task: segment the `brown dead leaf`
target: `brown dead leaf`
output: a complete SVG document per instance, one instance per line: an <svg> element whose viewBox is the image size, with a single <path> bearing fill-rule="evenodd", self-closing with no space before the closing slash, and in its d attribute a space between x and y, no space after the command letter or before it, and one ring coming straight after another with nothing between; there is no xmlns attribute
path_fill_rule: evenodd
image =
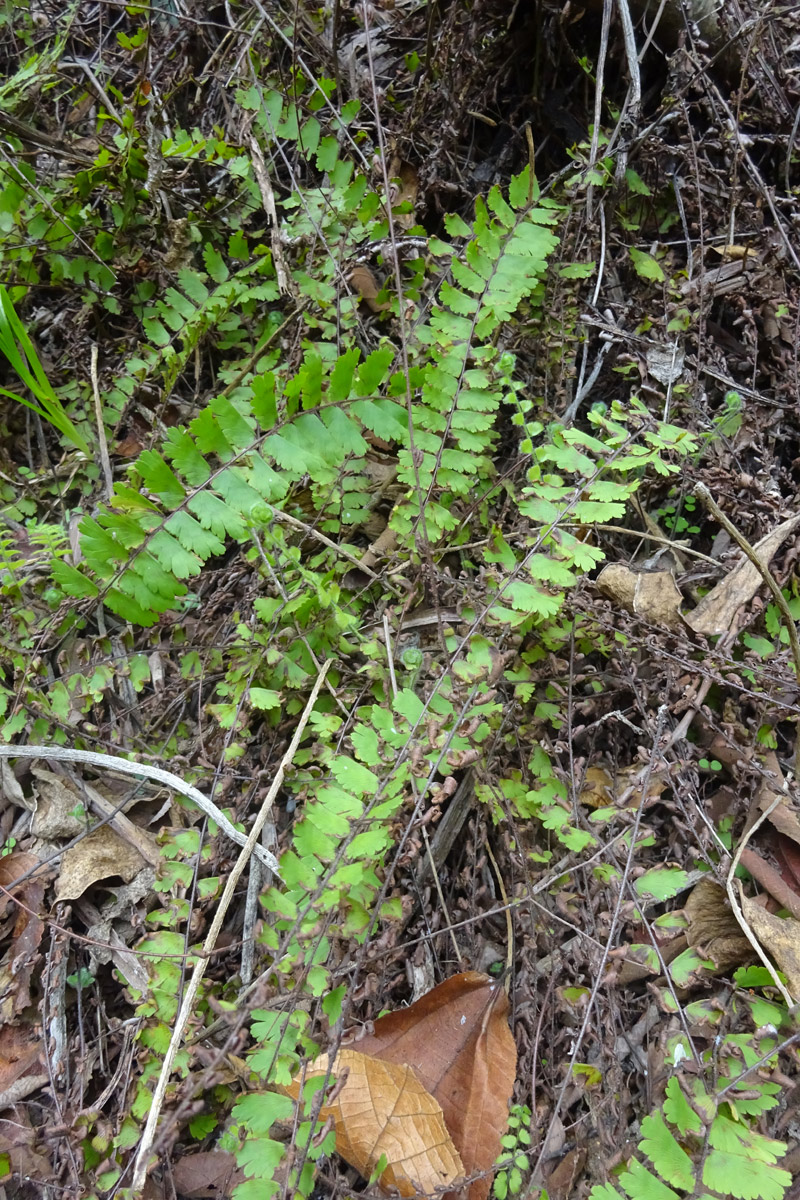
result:
<svg viewBox="0 0 800 1200"><path fill-rule="evenodd" d="M547 1194L550 1200L566 1200L574 1194L576 1182L585 1168L587 1157L587 1150L584 1145L574 1147L566 1153L562 1159L546 1177Z"/></svg>
<svg viewBox="0 0 800 1200"><path fill-rule="evenodd" d="M800 845L800 817L790 802L789 795L785 788L785 778L776 755L773 751L767 751L764 757L764 766L767 774L760 782L755 802L763 813L772 805L776 798L780 796L780 801L767 817L770 824L783 835Z"/></svg>
<svg viewBox="0 0 800 1200"><path fill-rule="evenodd" d="M585 773L578 802L588 807L595 809L607 807L613 803L623 803L637 807L641 803L643 767L635 763L626 767L620 768L613 774L603 766L589 766ZM656 769L650 773L647 798L649 802L658 800L668 785L669 781L667 772Z"/></svg>
<svg viewBox="0 0 800 1200"><path fill-rule="evenodd" d="M36 1082L34 1087L40 1087L47 1078L44 1059L44 1042L39 1032L29 1026L6 1024L0 1028L0 1101L9 1094L9 1089L22 1078L27 1077ZM0 1109L7 1106L0 1102Z"/></svg>
<svg viewBox="0 0 800 1200"><path fill-rule="evenodd" d="M696 632L709 635L723 634L729 631L738 610L751 600L763 582L761 574L750 560L743 555L741 561L708 593L685 619L687 624ZM784 522L758 542L754 547L761 562L767 566L782 543L800 523L799 513Z"/></svg>
<svg viewBox="0 0 800 1200"><path fill-rule="evenodd" d="M159 861L158 845L154 837L134 823L121 809L137 804L133 796L127 803L117 798L113 800L102 794L89 783L84 782L80 792L61 777L42 768L34 767L32 773L36 779L38 802L31 828L34 835L50 842L64 837L73 838L85 832L87 827L85 808L87 800L93 811L107 822L113 830L128 846L132 846L152 866L157 866Z"/></svg>
<svg viewBox="0 0 800 1200"><path fill-rule="evenodd" d="M800 896L800 847L792 840L779 833L775 833L776 840L773 849L781 870L782 877L793 890Z"/></svg>
<svg viewBox="0 0 800 1200"><path fill-rule="evenodd" d="M331 1069L327 1054L319 1058L304 1071L306 1080L331 1073L339 1078L346 1069L348 1076L332 1103L321 1108L320 1120L330 1119L334 1122L337 1152L366 1179L370 1178L380 1158L385 1155L388 1166L379 1179L383 1189L395 1188L403 1197L413 1197L454 1183L465 1175L463 1166L446 1127L441 1106L421 1084L410 1066L380 1060L351 1048L342 1048ZM294 1099L298 1098L302 1076L298 1076L287 1090Z"/></svg>
<svg viewBox="0 0 800 1200"><path fill-rule="evenodd" d="M381 290L378 281L369 267L364 264L358 264L351 270L348 281L373 313L384 311L390 307L389 301L378 302L377 298Z"/></svg>
<svg viewBox="0 0 800 1200"><path fill-rule="evenodd" d="M752 956L750 943L743 933L727 899L725 889L711 879L703 878L690 893L683 910L688 920L687 937L688 944L706 958L714 962L717 970L724 972L748 962Z"/></svg>
<svg viewBox="0 0 800 1200"><path fill-rule="evenodd" d="M508 1106L516 1076L516 1047L507 1021L508 999L502 986L496 980L475 971L456 975L424 995L415 1004L374 1021L374 1032L353 1042L359 1051L389 1062L410 1065L421 1083L441 1105L447 1127L468 1175L486 1171L487 1177L475 1181L469 1188L469 1200L485 1200L491 1185L490 1171L501 1149L501 1140L507 1126Z"/></svg>
<svg viewBox="0 0 800 1200"><path fill-rule="evenodd" d="M636 585L636 573L623 563L609 563L602 570L595 581L599 591L614 603L632 612Z"/></svg>
<svg viewBox="0 0 800 1200"><path fill-rule="evenodd" d="M419 176L415 166L396 157L391 162L389 173L392 178L392 182L390 186L390 199L394 214L394 223L396 228L405 231L413 227L416 222L416 218L414 210L419 192ZM396 211L398 207L405 204L409 204L409 211L404 213Z"/></svg>
<svg viewBox="0 0 800 1200"><path fill-rule="evenodd" d="M786 977L789 990L795 1000L800 997L800 922L790 917L782 919L769 913L753 900L745 896L740 890L740 901L745 918L764 949L770 954Z"/></svg>
<svg viewBox="0 0 800 1200"><path fill-rule="evenodd" d="M0 990L3 994L0 1004L0 1020L5 1021L23 1011L31 1002L30 981L38 960L38 949L44 928L42 914L46 878L50 871L42 868L38 857L27 852L13 852L0 859L0 884L6 891L0 891L0 919L7 914L10 927L11 945L3 961L3 973L8 975L8 987ZM15 881L35 871L24 880L15 887ZM15 897L20 903L14 904Z"/></svg>
<svg viewBox="0 0 800 1200"><path fill-rule="evenodd" d="M45 1182L54 1178L54 1172L47 1156L40 1152L40 1139L37 1130L33 1127L27 1105L17 1103L12 1107L8 1107L0 1116L0 1146L9 1156L12 1173L18 1174L20 1178L36 1180L40 1189ZM20 1195L31 1194L14 1189L10 1194Z"/></svg>
<svg viewBox="0 0 800 1200"><path fill-rule="evenodd" d="M244 1172L237 1167L234 1154L218 1150L213 1150L184 1156L171 1166L175 1191L187 1200L221 1200L231 1196L233 1188L244 1181Z"/></svg>
<svg viewBox="0 0 800 1200"><path fill-rule="evenodd" d="M671 571L636 571L622 563L610 563L602 570L596 581L598 589L615 603L651 623L675 629L682 627L683 619L680 611L683 600Z"/></svg>
<svg viewBox="0 0 800 1200"><path fill-rule="evenodd" d="M56 899L60 901L77 899L93 884L100 880L118 876L128 883L147 865L141 854L121 839L112 829L105 825L92 831L63 854L59 876L55 889Z"/></svg>

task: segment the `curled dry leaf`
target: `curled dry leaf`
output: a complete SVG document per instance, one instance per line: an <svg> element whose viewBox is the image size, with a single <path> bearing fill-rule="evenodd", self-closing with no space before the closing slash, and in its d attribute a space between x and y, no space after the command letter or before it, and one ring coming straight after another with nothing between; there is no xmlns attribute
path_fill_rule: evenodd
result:
<svg viewBox="0 0 800 1200"><path fill-rule="evenodd" d="M684 912L688 921L687 938L689 946L698 950L702 957L714 961L717 971L728 971L752 959L752 950L749 942L742 932L737 919L729 905L725 889L711 879L702 878L690 894L684 907Z"/></svg>
<svg viewBox="0 0 800 1200"><path fill-rule="evenodd" d="M651 623L674 629L681 628L683 621L681 613L682 597L671 571L635 571L621 563L610 563L602 570L596 581L598 589L615 603Z"/></svg>
<svg viewBox="0 0 800 1200"><path fill-rule="evenodd" d="M800 845L800 817L791 803L786 787L785 778L776 754L769 750L764 757L765 776L761 780L756 798L757 805L763 813L769 810L767 818L772 826L782 834ZM772 807L777 797L781 797L779 803Z"/></svg>
<svg viewBox="0 0 800 1200"><path fill-rule="evenodd" d="M800 922L790 917L782 919L768 912L753 900L743 895L740 888L740 902L744 916L761 945L771 956L785 975L789 990L796 1001L800 994Z"/></svg>
<svg viewBox="0 0 800 1200"><path fill-rule="evenodd" d="M763 583L761 574L753 563L743 555L738 565L703 598L691 614L686 617L686 623L696 632L709 635L723 634L729 631L739 608L750 601ZM784 522L753 546L761 562L767 566L782 543L800 523L800 513Z"/></svg>
<svg viewBox="0 0 800 1200"><path fill-rule="evenodd" d="M233 1153L215 1150L185 1156L172 1164L172 1173L175 1190L186 1200L221 1200L231 1196L234 1187L244 1182L244 1173L237 1165Z"/></svg>
<svg viewBox="0 0 800 1200"><path fill-rule="evenodd" d="M613 774L604 766L589 766L584 774L579 799L581 804L593 809L599 809L614 804L626 804L631 807L638 807L641 802L644 771L641 765L635 763L618 769ZM658 800L669 784L669 777L666 771L656 769L651 772L648 785L647 802L653 802Z"/></svg>
<svg viewBox="0 0 800 1200"><path fill-rule="evenodd" d="M61 868L55 890L56 900L71 900L79 898L87 889L100 880L120 876L127 884L148 865L137 850L123 841L107 826L100 826L62 855Z"/></svg>
<svg viewBox="0 0 800 1200"><path fill-rule="evenodd" d="M516 1047L507 1021L508 999L502 986L491 977L474 971L457 975L423 995L415 1004L375 1020L373 1031L343 1047L333 1067L336 1073L344 1065L351 1065L351 1077L338 1097L339 1118L335 1111L337 1151L367 1178L383 1152L389 1166L381 1178L382 1187L394 1186L405 1196L428 1192L463 1177L486 1173L469 1186L467 1200L485 1200L489 1193L493 1166L501 1150L516 1073ZM382 1112L394 1113L394 1106L385 1104L391 1088L403 1100L396 1105L408 1123L382 1133ZM327 1059L316 1061L310 1069L316 1075L327 1069ZM288 1090L297 1097L302 1079L299 1075ZM436 1112L442 1113L445 1139L436 1122ZM353 1104L347 1090L354 1087Z"/></svg>
<svg viewBox="0 0 800 1200"><path fill-rule="evenodd" d="M40 966L39 946L44 929L44 920L39 914L44 910L44 891L49 869L42 866L38 857L28 852L14 851L0 858L0 921L11 934L11 945L0 967L0 1024L24 1011L31 1003L31 982Z"/></svg>
<svg viewBox="0 0 800 1200"><path fill-rule="evenodd" d="M485 1200L491 1186L490 1171L501 1150L501 1139L506 1130L509 1103L516 1075L516 1047L508 1023L508 1000L501 983L479 972L466 972L454 976L421 997L415 1004L376 1020L373 1033L357 1040L358 1050L380 1059L411 1066L419 1080L441 1106L447 1127L461 1159L467 1176L487 1171L486 1177L475 1181L469 1188L468 1200Z"/></svg>
<svg viewBox="0 0 800 1200"><path fill-rule="evenodd" d="M358 292L361 298L374 314L390 308L389 302L378 302L377 298L381 290L380 284L369 267L364 264L357 264L350 273L349 281L354 290Z"/></svg>
<svg viewBox="0 0 800 1200"><path fill-rule="evenodd" d="M332 1104L322 1106L320 1119L333 1119L337 1152L365 1178L369 1179L381 1157L385 1156L388 1165L380 1177L380 1184L384 1189L394 1188L404 1197L433 1193L437 1189L454 1183L464 1175L463 1166L445 1124L441 1106L421 1084L410 1067L380 1060L350 1048L342 1048L331 1068L327 1054L318 1058L305 1072L306 1080L330 1074L340 1077L346 1069L347 1076ZM296 1099L299 1094L301 1076L286 1090Z"/></svg>

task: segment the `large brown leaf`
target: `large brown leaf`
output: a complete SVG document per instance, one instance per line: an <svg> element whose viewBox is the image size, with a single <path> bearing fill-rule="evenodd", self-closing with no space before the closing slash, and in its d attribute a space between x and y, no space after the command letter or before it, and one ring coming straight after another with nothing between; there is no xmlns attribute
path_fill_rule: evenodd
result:
<svg viewBox="0 0 800 1200"><path fill-rule="evenodd" d="M445 1123L468 1176L479 1172L490 1171L501 1149L516 1072L516 1046L508 1024L508 1000L501 983L479 972L467 972L454 976L425 994L415 1004L375 1020L373 1033L357 1039L351 1045L359 1051L387 1062L410 1065L420 1082L441 1105ZM485 1200L491 1185L490 1174L469 1187L469 1200Z"/></svg>
<svg viewBox="0 0 800 1200"><path fill-rule="evenodd" d="M437 1189L454 1183L464 1176L463 1167L446 1127L440 1105L420 1083L409 1066L379 1060L349 1048L342 1048L331 1068L327 1054L319 1058L305 1070L305 1080L329 1074L340 1077L347 1070L346 1079L331 1103L322 1107L320 1119L333 1119L337 1152L368 1180L384 1155L388 1164L379 1179L384 1189L395 1188L404 1198L433 1193ZM285 1090L296 1099L300 1089L301 1075Z"/></svg>

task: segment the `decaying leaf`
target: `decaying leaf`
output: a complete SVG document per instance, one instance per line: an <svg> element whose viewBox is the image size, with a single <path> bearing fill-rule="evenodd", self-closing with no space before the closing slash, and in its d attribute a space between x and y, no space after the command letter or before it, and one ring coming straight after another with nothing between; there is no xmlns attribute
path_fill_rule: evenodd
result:
<svg viewBox="0 0 800 1200"><path fill-rule="evenodd" d="M622 563L610 563L602 570L596 581L598 589L612 601L652 624L656 624L675 629L681 627L683 620L680 610L683 600L671 571L636 571Z"/></svg>
<svg viewBox="0 0 800 1200"><path fill-rule="evenodd" d="M351 271L349 277L350 284L374 314L385 310L391 306L387 301L379 302L377 298L381 290L380 284L369 267L364 264L358 264Z"/></svg>
<svg viewBox="0 0 800 1200"><path fill-rule="evenodd" d="M665 386L676 383L680 378L683 372L685 360L685 352L677 346L659 346L655 345L647 349L646 356L646 361L649 374L659 382Z"/></svg>
<svg viewBox="0 0 800 1200"><path fill-rule="evenodd" d="M45 1046L38 1029L30 1025L6 1024L0 1027L0 1109L24 1097L40 1087L48 1080L44 1055ZM17 1089L14 1101L9 1100L13 1085L24 1079L28 1089L23 1086Z"/></svg>
<svg viewBox="0 0 800 1200"><path fill-rule="evenodd" d="M458 974L422 996L415 1004L375 1020L372 1033L354 1039L340 1050L332 1070L337 1075L347 1065L351 1073L337 1098L322 1112L335 1120L337 1151L367 1179L383 1153L389 1164L380 1181L383 1188L396 1187L406 1197L451 1184L461 1177L487 1172L467 1189L468 1200L485 1200L491 1186L492 1167L500 1152L516 1073L516 1047L507 1021L508 999L501 984L478 971ZM329 1059L325 1055L306 1070L305 1078L327 1072ZM296 1098L301 1084L301 1074L287 1091Z"/></svg>
<svg viewBox="0 0 800 1200"><path fill-rule="evenodd" d="M244 1172L237 1167L235 1158L232 1153L219 1150L212 1150L184 1156L171 1166L175 1190L187 1200L222 1200L232 1195L233 1188L244 1181Z"/></svg>
<svg viewBox="0 0 800 1200"><path fill-rule="evenodd" d="M762 576L753 563L743 555L737 566L707 594L686 618L686 623L696 632L709 635L715 635L728 632L739 608L749 602L763 583ZM764 537L754 547L760 560L767 566L783 542L800 523L800 514L796 514Z"/></svg>
<svg viewBox="0 0 800 1200"><path fill-rule="evenodd" d="M414 210L419 190L419 176L415 167L411 163L401 160L396 154L390 163L389 174L392 178L392 183L390 187L390 197L393 210L404 204L409 204L409 211L405 213L395 212L394 219L395 227L404 231L410 229L416 222Z"/></svg>
<svg viewBox="0 0 800 1200"><path fill-rule="evenodd" d="M32 833L46 843L56 843L63 838L80 839L63 854L55 893L57 901L77 899L94 883L101 879L118 876L129 883L145 866L156 864L159 860L157 843L152 835L135 824L114 804L89 784L84 785L83 795L62 778L45 769L36 767L32 772L37 781L37 806L31 826ZM87 801L108 823L89 832L85 807Z"/></svg>
<svg viewBox="0 0 800 1200"><path fill-rule="evenodd" d="M82 896L85 890L99 880L119 876L128 883L148 865L139 852L125 842L109 826L101 826L64 852L55 892L56 900L72 900Z"/></svg>
<svg viewBox="0 0 800 1200"><path fill-rule="evenodd" d="M409 1066L380 1060L350 1048L342 1048L331 1068L326 1054L306 1068L305 1080L330 1074L340 1077L346 1069L347 1077L332 1104L322 1106L321 1119L333 1118L337 1152L365 1178L369 1179L381 1157L385 1156L388 1165L379 1180L384 1189L395 1188L403 1197L411 1197L452 1184L464 1176L463 1166L446 1127L441 1106L423 1086ZM296 1099L299 1094L301 1075L286 1090Z"/></svg>
<svg viewBox="0 0 800 1200"><path fill-rule="evenodd" d="M795 999L800 998L800 922L790 917L782 919L771 914L750 898L740 894L740 901L745 918L764 949L770 954L786 977L789 991Z"/></svg>
<svg viewBox="0 0 800 1200"><path fill-rule="evenodd" d="M52 1166L47 1157L40 1148L41 1143L40 1132L32 1123L27 1104L16 1103L0 1112L0 1148L9 1156L11 1170L21 1180L35 1180L39 1188L55 1177ZM12 1190L9 1186L11 1181L6 1179L3 1185L10 1188L6 1194L21 1194L19 1189Z"/></svg>
<svg viewBox="0 0 800 1200"><path fill-rule="evenodd" d="M0 967L0 1021L7 1020L23 1011L31 1002L30 981L39 960L38 950L44 928L44 921L39 914L43 911L45 883L50 873L49 868L43 867L37 856L26 852L13 851L0 858L0 884L4 890L0 892L0 916L11 935L11 945Z"/></svg>
<svg viewBox="0 0 800 1200"><path fill-rule="evenodd" d="M699 951L703 957L713 961L717 970L727 971L749 961L752 957L752 949L728 903L725 889L711 879L703 878L693 889L683 909L688 920L687 937L689 946Z"/></svg>
<svg viewBox="0 0 800 1200"><path fill-rule="evenodd" d="M501 1149L501 1139L507 1127L508 1106L516 1075L516 1046L507 1021L508 1000L501 983L476 971L456 975L430 991L408 1008L380 1017L374 1024L374 1032L355 1041L358 1050L383 1060L411 1066L421 1083L441 1105L446 1125L468 1176L491 1169ZM469 1200L485 1200L492 1184L489 1174L470 1185Z"/></svg>
<svg viewBox="0 0 800 1200"><path fill-rule="evenodd" d="M800 844L800 818L790 802L788 794L785 789L785 778L776 754L772 750L765 754L764 763L768 776L762 779L755 799L759 808L763 813L772 807L776 797L780 797L779 803L769 812L767 818L771 825L785 836Z"/></svg>
<svg viewBox="0 0 800 1200"><path fill-rule="evenodd" d="M635 763L618 769L613 774L603 766L591 766L585 771L579 797L579 802L589 808L598 809L614 804L624 803L632 807L638 807L642 797L643 769L640 764ZM648 786L647 801L657 801L669 783L668 772L656 769L651 772Z"/></svg>

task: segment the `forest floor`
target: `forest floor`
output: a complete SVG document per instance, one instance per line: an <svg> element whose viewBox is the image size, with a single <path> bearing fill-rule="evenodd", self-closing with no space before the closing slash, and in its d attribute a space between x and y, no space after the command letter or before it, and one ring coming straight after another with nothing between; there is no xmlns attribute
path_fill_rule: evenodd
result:
<svg viewBox="0 0 800 1200"><path fill-rule="evenodd" d="M469 971L491 996L468 1049L474 1089L460 1104L473 1133L449 1133L465 1164L488 1095L513 1113L500 1174L489 1183L500 1141L473 1161L471 1200L515 1194L552 1200L692 1195L799 1198L800 805L796 791L800 592L800 50L796 6L736 0L700 29L677 5L575 4L391 0L313 5L33 1L4 7L0 27L0 277L6 287L0 407L0 745L57 747L65 754L0 757L0 1198L346 1196L377 1191L300 1118L250 1105L356 1027L379 1042L377 1020ZM481 339L473 323L452 404L434 398L454 345L434 323L437 302L457 327L491 247L480 196L505 230L531 210L531 280ZM240 847L171 782L69 757L73 748L137 760L195 786L247 834L266 797L260 864ZM423 1060L443 1051L444 1033L401 1017ZM475 239L449 275L436 257L459 237ZM176 1065L154 1110L152 1091L175 1033ZM475 399L489 372L503 395L491 409ZM179 1009L199 962L206 970L183 1022ZM537 590L513 590L541 549ZM332 415L352 403L360 431ZM327 668L309 724L301 714Z"/></svg>

